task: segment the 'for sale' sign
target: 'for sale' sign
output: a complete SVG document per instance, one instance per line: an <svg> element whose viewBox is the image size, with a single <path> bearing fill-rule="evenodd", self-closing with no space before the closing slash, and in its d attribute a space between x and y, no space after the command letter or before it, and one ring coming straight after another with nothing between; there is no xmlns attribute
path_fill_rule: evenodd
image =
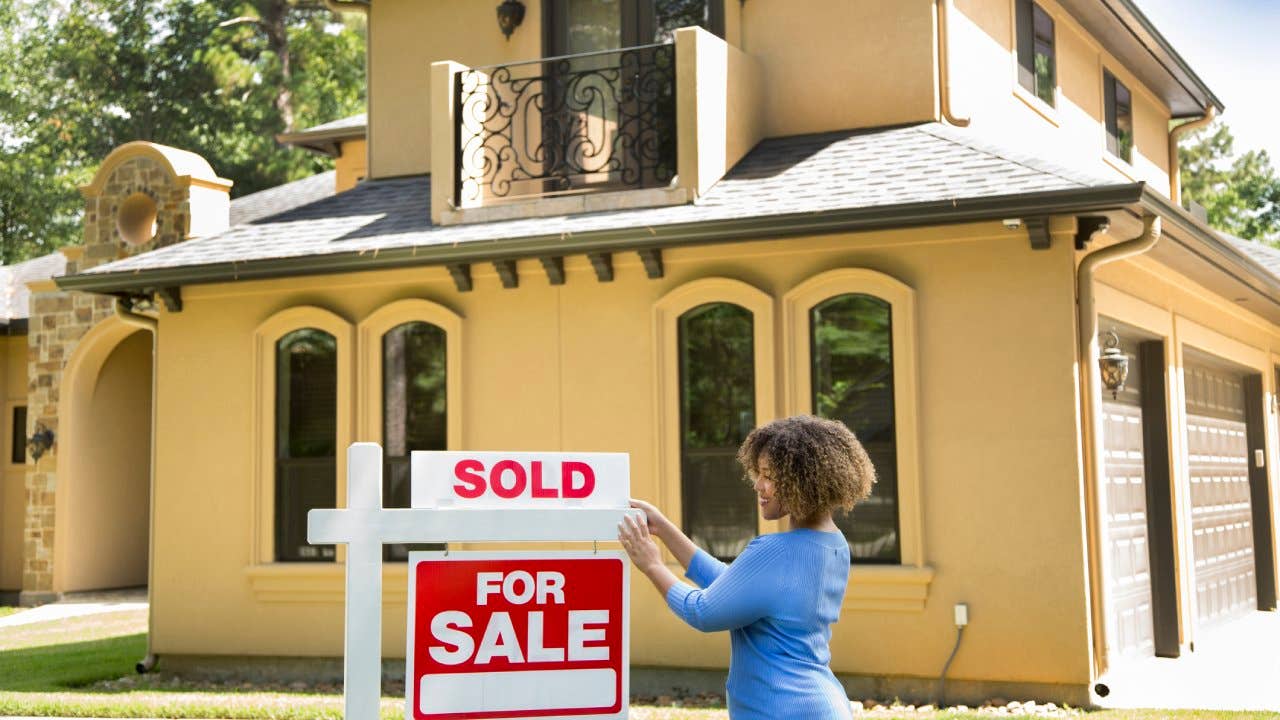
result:
<svg viewBox="0 0 1280 720"><path fill-rule="evenodd" d="M406 691L410 720L456 720L490 718L526 718L621 719L627 716L629 639L628 632L629 575L622 552L587 552L423 552L410 554L410 591Z"/></svg>

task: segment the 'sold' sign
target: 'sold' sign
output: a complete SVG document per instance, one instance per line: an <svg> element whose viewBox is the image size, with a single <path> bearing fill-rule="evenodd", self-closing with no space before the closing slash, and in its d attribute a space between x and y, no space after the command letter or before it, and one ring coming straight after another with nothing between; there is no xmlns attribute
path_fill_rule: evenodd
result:
<svg viewBox="0 0 1280 720"><path fill-rule="evenodd" d="M412 453L411 505L416 508L499 508L506 509L560 507L626 508L628 504L629 480L629 455L622 453L537 453L439 451Z"/></svg>
<svg viewBox="0 0 1280 720"><path fill-rule="evenodd" d="M454 720L488 718L625 718L627 712L629 639L628 634L629 575L622 552L513 552L411 553L406 695L412 718L419 720Z"/></svg>

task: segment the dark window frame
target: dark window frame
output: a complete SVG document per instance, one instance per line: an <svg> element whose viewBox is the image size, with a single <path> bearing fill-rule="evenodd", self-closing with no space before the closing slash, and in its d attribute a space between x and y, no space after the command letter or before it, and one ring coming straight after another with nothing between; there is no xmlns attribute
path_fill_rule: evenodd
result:
<svg viewBox="0 0 1280 720"><path fill-rule="evenodd" d="M27 405L14 405L11 414L11 464L18 465L25 464L27 452L26 447L27 440L26 436L27 410Z"/></svg>
<svg viewBox="0 0 1280 720"><path fill-rule="evenodd" d="M1107 151L1113 156L1131 164L1135 142L1132 91L1109 70L1103 69L1104 118ZM1122 119L1127 119L1127 137L1123 134Z"/></svg>
<svg viewBox="0 0 1280 720"><path fill-rule="evenodd" d="M272 350L275 381L274 395L273 450L274 465L273 484L273 560L279 563L336 562L336 548L333 544L313 545L305 542L307 505L300 508L301 518L292 516L300 511L289 502L290 490L303 491L309 489L324 497L311 504L315 507L337 507L337 422L339 379L339 339L331 333L318 327L306 326L292 329L276 338ZM292 449L284 446L292 444L293 412L284 412L284 403L293 397L283 394L293 388L283 388L281 361L289 341L300 333L307 331L328 337L333 347L333 444L329 454L303 452L295 457ZM305 472L328 473L328 483L314 481L309 488L303 488L299 482L285 483L287 474L300 470ZM315 549L314 555L295 551L303 546Z"/></svg>
<svg viewBox="0 0 1280 720"><path fill-rule="evenodd" d="M888 315L887 335L889 359L888 372L888 391L894 438L893 447L894 496L893 501L893 529L895 540L893 556L880 558L860 557L851 552L850 557L851 565L902 565L902 533L900 480L898 470L900 455L896 389L898 383L896 361L897 352L894 343L894 304L888 300L870 293L853 291L836 293L811 304L806 311L809 348L809 366L803 370L810 374L810 407L813 415L821 415L817 397L819 386L816 369L819 357L815 317L816 312L823 307L845 298L858 297L867 298L884 305ZM856 507L852 516L856 517Z"/></svg>
<svg viewBox="0 0 1280 720"><path fill-rule="evenodd" d="M1056 38L1056 23L1051 15L1032 0L1016 0L1015 39L1019 86L1050 107L1056 107L1057 83ZM1037 67L1037 62L1042 56L1048 68L1043 78ZM1047 35L1041 31L1047 23Z"/></svg>
<svg viewBox="0 0 1280 720"><path fill-rule="evenodd" d="M691 453L687 446L689 419L686 410L686 385L689 375L686 365L685 348L686 338L684 326L685 318L721 305L732 307L745 313L751 320L748 346L745 353L751 364L751 378L747 393L750 403L751 420L746 427L739 427L738 437L733 447L734 464L736 468L736 450L746 435L756 424L759 412L756 395L759 369L756 365L755 326L758 319L751 309L738 303L726 300L714 300L698 304L685 310L676 317L677 389L679 424L679 444L681 512L680 527L691 537L697 534L692 525L690 509L693 504L691 494L692 488L686 477L686 465ZM740 475L744 499L749 498L752 535L758 537L760 529L759 512L754 492L749 483ZM717 555L712 548L702 548L719 560L730 561L736 556Z"/></svg>
<svg viewBox="0 0 1280 720"><path fill-rule="evenodd" d="M396 468L401 468L406 478L410 476L410 453L414 450L448 450L449 409L448 404L448 346L450 339L446 328L426 320L412 319L397 324L385 331L378 339L381 359L381 381L379 389L382 400L381 406L382 416L379 420L383 434L383 444L385 449L383 475L383 507L409 507L408 496L402 504L393 498L392 485ZM439 335L438 358L444 369L444 377L439 391L444 395L445 401L438 447L409 447L404 455L392 455L387 436L388 424L387 407L388 387L391 381L388 365L388 339L391 334L413 325L426 325ZM442 543L424 543L420 544L390 544L383 547L383 557L385 562L407 562L409 552L418 551L443 550L448 546Z"/></svg>

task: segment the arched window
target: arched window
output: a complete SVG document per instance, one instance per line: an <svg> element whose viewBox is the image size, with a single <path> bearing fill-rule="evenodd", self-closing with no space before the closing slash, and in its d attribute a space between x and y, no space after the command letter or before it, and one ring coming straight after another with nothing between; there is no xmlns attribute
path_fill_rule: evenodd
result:
<svg viewBox="0 0 1280 720"><path fill-rule="evenodd" d="M681 487L684 529L695 542L720 559L735 558L758 532L756 497L735 457L739 446L755 425L755 379L752 313L745 308L725 301L698 306L679 316L678 331L680 386Z"/></svg>
<svg viewBox="0 0 1280 720"><path fill-rule="evenodd" d="M685 532L701 547L720 559L732 559L759 533L779 530L779 521L761 519L751 485L736 460L736 451L751 428L776 418L773 299L761 290L738 280L714 277L695 280L671 290L654 304L654 363L658 393L655 422L659 451L659 472L656 503L669 518L679 518Z"/></svg>
<svg viewBox="0 0 1280 720"><path fill-rule="evenodd" d="M397 325L382 336L382 391L384 462L384 507L410 507L410 452L416 450L444 450L448 448L448 420L446 331L442 328L428 322L412 321ZM384 552L387 560L407 560L410 545L387 545Z"/></svg>
<svg viewBox="0 0 1280 720"><path fill-rule="evenodd" d="M315 546L307 543L306 519L309 509L336 507L337 387L337 341L333 335L315 328L307 327L288 332L276 342L275 425L275 561L333 561L336 552L332 545Z"/></svg>
<svg viewBox="0 0 1280 720"><path fill-rule="evenodd" d="M915 290L895 278L863 267L825 271L799 284L783 297L785 350L786 414L810 413L844 422L859 438L873 462L878 478L870 497L857 506L850 516L837 515L836 520L849 541L853 566L846 607L921 609L933 571L924 562L917 421L917 356Z"/></svg>
<svg viewBox="0 0 1280 720"><path fill-rule="evenodd" d="M811 350L811 401L814 415L840 420L856 434L875 466L877 481L870 496L851 513L836 518L849 543L852 562L901 563L899 534L897 466L891 307L887 301L870 295L849 293L835 296L814 305L809 312L809 339Z"/></svg>

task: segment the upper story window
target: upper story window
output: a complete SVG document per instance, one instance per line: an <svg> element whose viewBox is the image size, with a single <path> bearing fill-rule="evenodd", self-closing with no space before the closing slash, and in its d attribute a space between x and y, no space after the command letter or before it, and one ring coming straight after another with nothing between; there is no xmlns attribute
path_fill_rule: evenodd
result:
<svg viewBox="0 0 1280 720"><path fill-rule="evenodd" d="M1031 0L1016 0L1016 35L1019 84L1050 106L1055 106L1056 76L1056 57L1054 23L1052 17Z"/></svg>
<svg viewBox="0 0 1280 720"><path fill-rule="evenodd" d="M276 423L275 528L275 560L280 561L332 561L335 556L334 546L307 544L307 512L314 508L332 508L336 506L337 384L337 341L333 335L315 328L302 328L284 335L276 344L275 419Z"/></svg>
<svg viewBox="0 0 1280 720"><path fill-rule="evenodd" d="M410 452L416 450L444 450L448 449L447 434L446 334L444 329L431 323L416 321L398 325L382 335L382 385L383 435L385 448L384 487L384 507L405 508L410 507ZM437 546L387 545L384 551L385 560L406 561L410 550Z"/></svg>
<svg viewBox="0 0 1280 720"><path fill-rule="evenodd" d="M1132 98L1130 90L1110 72L1104 70L1104 94L1105 116L1107 151L1127 162L1132 162L1132 153L1134 142L1132 106Z"/></svg>
<svg viewBox="0 0 1280 720"><path fill-rule="evenodd" d="M723 37L723 0L546 0L548 56L577 54L672 41L674 30L682 27L699 26Z"/></svg>
<svg viewBox="0 0 1280 720"><path fill-rule="evenodd" d="M758 533L756 498L736 459L737 449L756 423L755 393L756 389L753 313L746 308L729 302L712 302L690 309L678 318L681 507L685 532L700 546L719 559L729 560L737 556Z"/></svg>

